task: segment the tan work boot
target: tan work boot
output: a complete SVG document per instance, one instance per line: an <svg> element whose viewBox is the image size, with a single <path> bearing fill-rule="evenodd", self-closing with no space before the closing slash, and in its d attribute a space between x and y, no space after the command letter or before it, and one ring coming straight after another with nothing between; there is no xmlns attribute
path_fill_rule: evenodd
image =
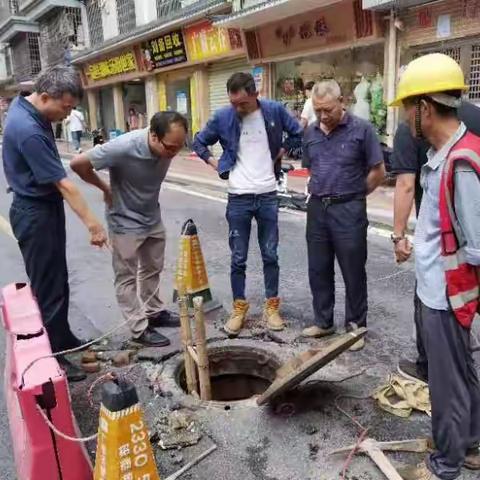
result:
<svg viewBox="0 0 480 480"><path fill-rule="evenodd" d="M303 337L314 338L319 338L328 336L334 334L336 330L334 326L333 326L329 328L322 328L316 325L313 325L313 326L303 329L302 334Z"/></svg>
<svg viewBox="0 0 480 480"><path fill-rule="evenodd" d="M244 325L247 313L249 309L249 303L245 300L234 300L233 304L233 308L229 318L227 322L224 326L224 330L230 337L237 336L240 332Z"/></svg>
<svg viewBox="0 0 480 480"><path fill-rule="evenodd" d="M349 348L350 351L355 352L362 350L365 346L365 337L363 337L360 339ZM347 331L354 331L359 329L358 325L353 322L350 322Z"/></svg>
<svg viewBox="0 0 480 480"><path fill-rule="evenodd" d="M415 467L411 467L401 468L397 469L401 477L405 480L441 480L437 476L428 469L425 462L423 462Z"/></svg>
<svg viewBox="0 0 480 480"><path fill-rule="evenodd" d="M263 321L266 322L267 328L274 331L282 331L285 327L285 322L281 317L279 312L280 302L280 298L276 297L266 299L264 306L263 315Z"/></svg>

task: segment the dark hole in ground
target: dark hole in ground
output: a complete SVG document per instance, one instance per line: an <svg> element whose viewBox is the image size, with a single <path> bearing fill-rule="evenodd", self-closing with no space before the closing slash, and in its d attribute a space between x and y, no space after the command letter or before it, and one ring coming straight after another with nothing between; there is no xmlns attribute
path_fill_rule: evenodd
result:
<svg viewBox="0 0 480 480"><path fill-rule="evenodd" d="M236 345L228 347L216 347L209 349L209 359L212 390L212 400L219 402L232 402L247 399L265 392L275 379L277 370L281 365L280 361L271 353L257 348ZM184 365L183 360L177 371L176 380L183 390L187 391Z"/></svg>

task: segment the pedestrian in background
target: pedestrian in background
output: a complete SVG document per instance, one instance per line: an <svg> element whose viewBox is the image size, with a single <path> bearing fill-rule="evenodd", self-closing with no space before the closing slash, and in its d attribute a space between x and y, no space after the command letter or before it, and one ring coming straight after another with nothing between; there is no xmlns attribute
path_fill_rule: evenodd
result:
<svg viewBox="0 0 480 480"><path fill-rule="evenodd" d="M285 152L283 145L284 131L291 137L299 139L302 132L301 126L280 103L267 100L259 100L253 76L247 73L234 73L227 82L227 90L231 105L218 110L203 130L194 137L193 148L202 159L216 170L221 178L228 181L228 201L226 214L229 230L229 243L231 251L231 285L233 297L233 310L223 329L229 336L237 336L244 325L249 307L245 293L246 271L252 220L256 220L258 228L258 240L263 262L265 294L266 298L263 311L263 320L270 330L283 330L284 322L280 314L278 248L278 203L276 178L280 171L282 158ZM218 142L222 145L223 153L219 160L215 159L208 147Z"/></svg>
<svg viewBox="0 0 480 480"><path fill-rule="evenodd" d="M424 191L415 232L415 250L416 290L419 300L419 333L425 350L428 369L428 383L432 408L432 429L434 450L421 465L402 475L405 480L453 480L460 477L463 465L480 470L480 384L471 348L471 326L478 313L480 302L480 168L480 138L467 130L466 125L457 118L462 94L467 88L461 67L449 56L441 54L429 54L410 62L401 77L393 106L403 106L410 130L415 137L424 137L431 146L427 153L427 162L421 169L421 184Z"/></svg>
<svg viewBox="0 0 480 480"><path fill-rule="evenodd" d="M76 106L72 111L67 120L69 127L75 151L78 153L82 152L81 146L81 142L82 134L86 129L85 118L82 112Z"/></svg>
<svg viewBox="0 0 480 480"><path fill-rule="evenodd" d="M73 158L71 162L72 169L85 181L99 188L103 193L107 208L107 217L113 254L113 265L117 300L124 317L128 320L134 341L145 346L167 346L170 340L159 332L156 327L179 326L179 317L166 310L159 293L161 275L164 263L166 240L166 231L162 220L159 199L160 189L173 157L177 155L185 144L188 128L187 120L177 112L159 112L152 117L149 128L129 132ZM109 169L110 185L95 172Z"/></svg>
<svg viewBox="0 0 480 480"><path fill-rule="evenodd" d="M312 92L315 82L311 81L306 83L305 88L305 94L307 98L304 105L301 115L301 123L304 128L316 122L317 118L314 111L312 101Z"/></svg>
<svg viewBox="0 0 480 480"><path fill-rule="evenodd" d="M106 243L107 237L103 227L88 207L78 188L68 178L57 149L51 124L65 119L82 98L83 91L78 73L66 66L56 66L40 74L35 84L34 92L26 97L20 96L13 101L8 111L3 139L3 163L6 179L13 193L13 199L10 211L10 222L22 254L27 274L37 301L53 352L57 352L81 346L83 342L72 333L68 320L69 288L66 255L66 241L64 199L89 230L91 244L100 247ZM86 377L81 369L61 356L57 359L65 371L69 380L80 380Z"/></svg>
<svg viewBox="0 0 480 480"><path fill-rule="evenodd" d="M385 172L381 147L373 126L369 122L352 115L345 110L340 88L335 80L319 82L313 87L312 103L318 121L309 126L305 132L303 146L303 165L310 173L309 189L310 197L307 210L307 239L310 288L313 296L314 324L303 331L303 335L309 337L322 337L335 333L334 317L335 285L334 259L338 260L345 284L345 325L348 330L366 326L368 309L366 265L367 255L367 227L366 196L374 191L384 178ZM363 338L353 346L352 350L362 349L365 343Z"/></svg>

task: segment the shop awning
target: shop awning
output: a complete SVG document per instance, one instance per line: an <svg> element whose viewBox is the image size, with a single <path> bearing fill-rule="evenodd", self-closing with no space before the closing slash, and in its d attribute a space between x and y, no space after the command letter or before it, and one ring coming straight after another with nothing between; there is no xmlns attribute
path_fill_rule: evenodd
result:
<svg viewBox="0 0 480 480"><path fill-rule="evenodd" d="M34 33L39 33L39 27L37 23L29 20L23 17L17 16L10 16L7 20L0 25L0 43L7 43L19 33L25 33L29 32Z"/></svg>
<svg viewBox="0 0 480 480"><path fill-rule="evenodd" d="M249 29L273 22L298 14L299 12L303 13L340 2L342 0L270 0L244 9L214 21L214 25L220 27L225 27Z"/></svg>
<svg viewBox="0 0 480 480"><path fill-rule="evenodd" d="M406 8L431 3L436 0L403 0L399 6L398 0L362 0L362 5L363 9L382 10L388 10L393 7L397 7Z"/></svg>

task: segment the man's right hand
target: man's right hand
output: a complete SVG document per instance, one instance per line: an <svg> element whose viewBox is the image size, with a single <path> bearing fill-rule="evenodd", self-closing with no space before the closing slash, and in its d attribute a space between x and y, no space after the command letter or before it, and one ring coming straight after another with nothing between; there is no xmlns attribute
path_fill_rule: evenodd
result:
<svg viewBox="0 0 480 480"><path fill-rule="evenodd" d="M215 171L218 171L218 159L217 161L214 157L210 157L207 162Z"/></svg>
<svg viewBox="0 0 480 480"><path fill-rule="evenodd" d="M89 227L90 236L91 236L90 240L90 244L94 246L101 247L106 246L108 241L108 237L106 231L101 223L96 223Z"/></svg>
<svg viewBox="0 0 480 480"><path fill-rule="evenodd" d="M394 247L395 255L397 263L402 263L406 261L410 258L412 251L412 246L410 241L406 238L400 240L396 243Z"/></svg>

